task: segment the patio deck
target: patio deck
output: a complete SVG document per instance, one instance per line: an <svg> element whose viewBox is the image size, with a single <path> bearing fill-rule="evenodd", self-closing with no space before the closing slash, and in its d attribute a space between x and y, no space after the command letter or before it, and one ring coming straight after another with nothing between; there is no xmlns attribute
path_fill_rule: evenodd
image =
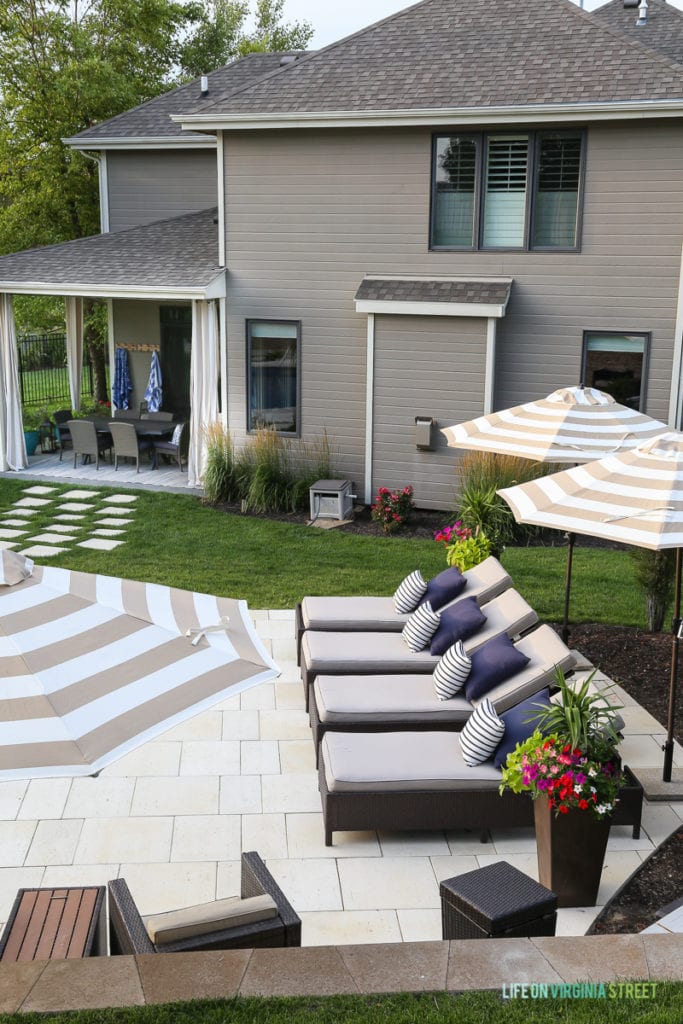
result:
<svg viewBox="0 0 683 1024"><path fill-rule="evenodd" d="M166 464L160 460L158 469L152 470L146 459L141 460L139 474L132 463L122 463L117 472L109 461L101 461L98 470L91 464L73 466L73 453L69 450L64 453L63 461L59 462L59 453L47 454L37 454L28 458L29 467L18 472L0 473L0 477L29 481L52 482L69 484L111 486L188 494L202 494L202 489L189 487L187 470L181 472L174 463Z"/></svg>
<svg viewBox="0 0 683 1024"><path fill-rule="evenodd" d="M304 946L433 940L441 937L439 880L503 858L536 878L534 830L491 830L491 842L482 846L477 835L463 830L433 834L338 833L333 848L325 847L312 744L295 655L292 611L252 611L256 628L283 672L276 682L262 684L195 717L105 768L97 778L37 780L0 783L0 922L6 919L18 887L99 884L124 875L144 915L237 893L241 850L258 849L302 919ZM601 906L638 865L683 820L683 803L644 803L642 838L633 840L630 828L612 828L598 900ZM627 695L617 690L627 724L622 756L632 768L661 766L662 727ZM558 935L583 935L600 908L562 908L558 920ZM683 750L676 745L676 773L683 772Z"/></svg>

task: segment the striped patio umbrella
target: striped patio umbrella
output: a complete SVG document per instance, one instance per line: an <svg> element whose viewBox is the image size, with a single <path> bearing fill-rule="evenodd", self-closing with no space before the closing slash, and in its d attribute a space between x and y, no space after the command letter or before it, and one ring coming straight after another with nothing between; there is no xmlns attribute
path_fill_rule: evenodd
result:
<svg viewBox="0 0 683 1024"><path fill-rule="evenodd" d="M519 485L498 491L510 506L517 522L555 528L655 550L676 549L676 574L670 690L663 778L665 782L671 781L679 640L681 636L681 580L683 540L683 433L667 432L628 451Z"/></svg>
<svg viewBox="0 0 683 1024"><path fill-rule="evenodd" d="M578 386L559 389L544 399L497 412L442 430L451 447L522 457L541 462L574 464L602 458L615 451L632 447L667 430L666 424L616 402L610 395L595 389Z"/></svg>
<svg viewBox="0 0 683 1024"><path fill-rule="evenodd" d="M89 775L163 731L225 698L280 674L254 631L245 602L116 578L35 565L32 575L17 584L0 588L0 780L55 776Z"/></svg>
<svg viewBox="0 0 683 1024"><path fill-rule="evenodd" d="M449 445L458 448L526 458L537 462L578 464L605 457L618 450L627 450L666 431L666 424L618 403L608 394L593 388L574 386L557 390L544 399L511 408L443 429ZM574 531L568 530L568 546L562 638L566 644L569 634L568 619L574 544Z"/></svg>

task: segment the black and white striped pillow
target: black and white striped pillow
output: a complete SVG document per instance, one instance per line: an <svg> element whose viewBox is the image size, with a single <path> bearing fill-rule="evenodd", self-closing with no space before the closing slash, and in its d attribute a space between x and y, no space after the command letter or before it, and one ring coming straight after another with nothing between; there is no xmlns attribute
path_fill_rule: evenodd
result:
<svg viewBox="0 0 683 1024"><path fill-rule="evenodd" d="M428 584L423 578L420 570L415 570L404 579L395 592L393 596L394 604L397 614L408 614L415 610L418 604L426 592Z"/></svg>
<svg viewBox="0 0 683 1024"><path fill-rule="evenodd" d="M446 700L455 696L463 687L469 675L471 667L471 660L464 648L463 641L459 640L449 648L441 657L433 673L434 689L439 700Z"/></svg>
<svg viewBox="0 0 683 1024"><path fill-rule="evenodd" d="M488 698L484 698L474 710L459 736L463 757L468 766L473 767L483 763L492 756L505 732L505 724L497 715L491 702Z"/></svg>
<svg viewBox="0 0 683 1024"><path fill-rule="evenodd" d="M409 618L402 630L402 636L409 649L415 652L421 651L428 646L439 624L439 615L434 612L429 601L417 608Z"/></svg>

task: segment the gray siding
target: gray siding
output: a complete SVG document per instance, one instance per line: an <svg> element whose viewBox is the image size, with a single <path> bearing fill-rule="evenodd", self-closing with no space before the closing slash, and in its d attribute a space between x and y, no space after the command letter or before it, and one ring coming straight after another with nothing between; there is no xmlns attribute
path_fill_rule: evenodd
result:
<svg viewBox="0 0 683 1024"><path fill-rule="evenodd" d="M110 230L115 231L215 207L217 202L216 169L216 151L188 150L165 150L161 151L108 151L107 156L107 170Z"/></svg>
<svg viewBox="0 0 683 1024"><path fill-rule="evenodd" d="M480 318L447 318L427 316L375 315L375 364L373 458L373 495L379 485L397 488L412 483L419 505L450 509L454 505L456 490L455 451L448 448L439 428L479 415L483 407L486 345L486 321ZM418 450L415 444L415 416L431 416L437 421L432 433L434 452Z"/></svg>
<svg viewBox="0 0 683 1024"><path fill-rule="evenodd" d="M679 123L637 123L589 128L581 253L538 254L428 252L431 132L421 129L237 132L226 137L229 391L229 427L237 438L245 429L245 318L254 317L297 319L302 321L302 425L305 438L327 430L338 451L337 470L361 486L364 470L365 390L367 317L355 312L353 297L364 274L511 276L514 280L507 316L498 324L495 408L543 396L558 387L579 381L583 330L652 331L647 411L658 418L667 419L683 218L683 192L680 188L683 142ZM419 504L438 507L443 490L441 460L408 446L402 459L395 450L385 455L376 437L376 466L390 466L393 484L420 479ZM399 343L406 349L415 344L415 365L425 376L414 413L431 414L422 400L431 385L443 406L443 420L452 423L481 411L481 405L461 414L461 391L455 386L449 400L442 392L442 368L422 359L418 343L407 338L416 325L408 318ZM379 376L378 395L391 385ZM457 369L461 349L452 355ZM389 482L375 476L373 484Z"/></svg>

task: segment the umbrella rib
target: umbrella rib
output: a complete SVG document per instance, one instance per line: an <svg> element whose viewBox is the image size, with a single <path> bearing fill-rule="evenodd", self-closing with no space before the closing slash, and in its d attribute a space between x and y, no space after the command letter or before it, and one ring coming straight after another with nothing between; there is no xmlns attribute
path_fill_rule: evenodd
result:
<svg viewBox="0 0 683 1024"><path fill-rule="evenodd" d="M625 514L603 518L603 522L608 523L615 522L631 518L645 516L651 513L663 511L674 511L674 506L659 506L643 510L636 510Z"/></svg>

